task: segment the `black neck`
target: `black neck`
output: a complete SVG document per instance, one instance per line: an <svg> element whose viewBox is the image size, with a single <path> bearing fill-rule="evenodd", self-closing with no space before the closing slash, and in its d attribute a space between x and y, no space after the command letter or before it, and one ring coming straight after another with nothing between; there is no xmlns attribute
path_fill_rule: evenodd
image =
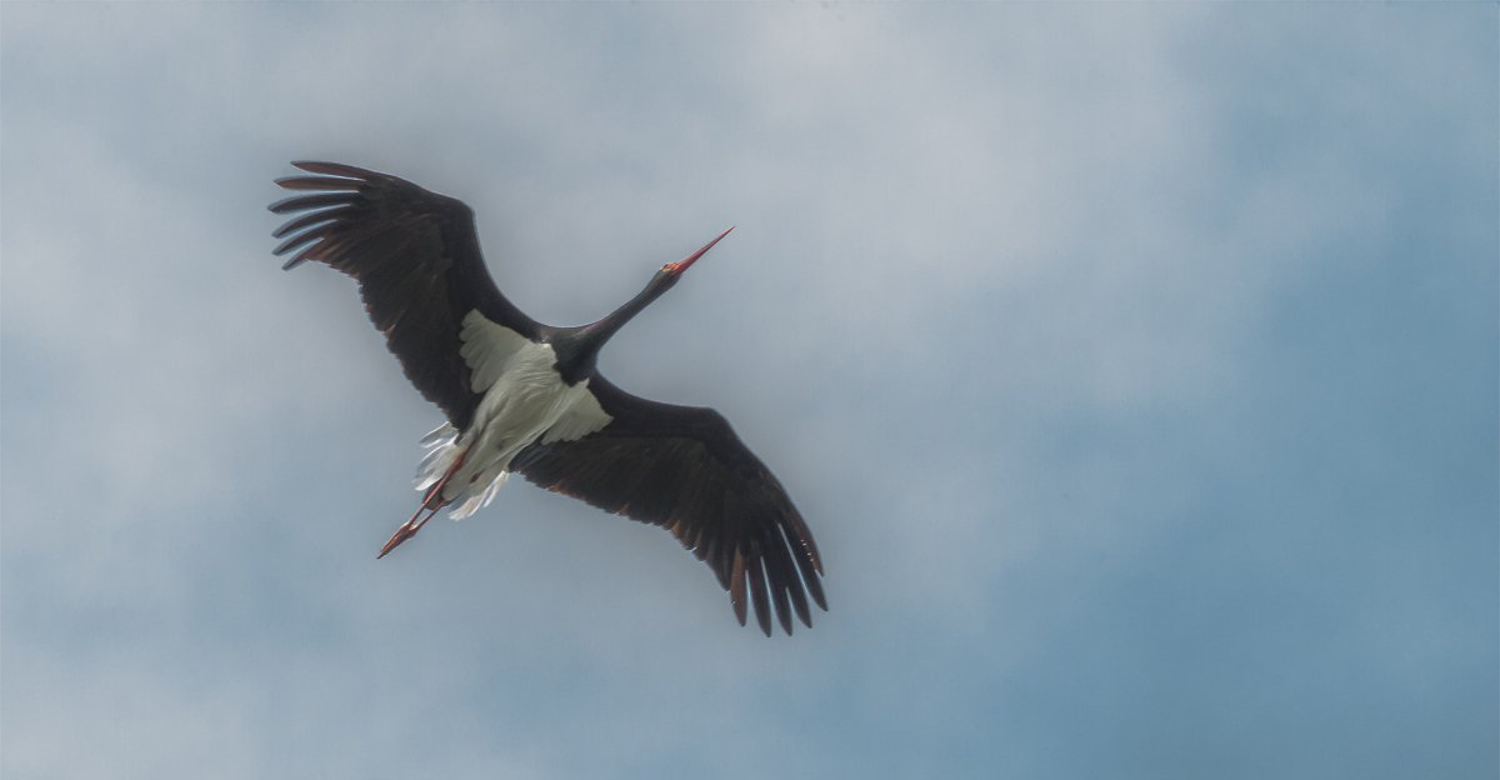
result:
<svg viewBox="0 0 1500 780"><path fill-rule="evenodd" d="M624 325L674 285L678 279L676 275L658 272L641 292L607 316L591 324L576 328L567 329L551 340L557 355L557 369L564 380L571 385L589 376L594 370L598 352L609 339Z"/></svg>

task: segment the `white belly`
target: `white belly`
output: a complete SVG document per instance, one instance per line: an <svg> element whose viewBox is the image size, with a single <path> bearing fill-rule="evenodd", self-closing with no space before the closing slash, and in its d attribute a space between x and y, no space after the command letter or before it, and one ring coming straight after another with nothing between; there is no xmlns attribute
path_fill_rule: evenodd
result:
<svg viewBox="0 0 1500 780"><path fill-rule="evenodd" d="M471 368L474 392L484 395L467 429L461 434L448 424L429 435L423 443L431 448L417 475L417 488L422 491L439 481L461 456L463 463L444 486L443 499L458 505L449 516L461 520L488 503L507 478L509 463L522 449L541 438L547 441L575 439L604 427L611 419L587 390L587 379L569 387L556 371L556 356L550 344L537 344L483 317L476 311L466 316L461 334L463 357Z"/></svg>

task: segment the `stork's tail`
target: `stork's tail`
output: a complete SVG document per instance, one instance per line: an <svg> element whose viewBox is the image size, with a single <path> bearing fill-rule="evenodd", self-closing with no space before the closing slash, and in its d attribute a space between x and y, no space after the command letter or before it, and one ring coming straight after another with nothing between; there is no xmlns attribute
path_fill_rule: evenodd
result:
<svg viewBox="0 0 1500 780"><path fill-rule="evenodd" d="M462 464L472 442L460 444L458 431L448 422L423 437L421 443L428 451L418 468L414 483L416 489L423 490L439 483L446 484ZM457 504L449 516L455 520L464 519L490 503L509 476L502 463L497 462L481 468L482 464L474 464L465 486L455 482L452 489L446 491L450 497L441 504Z"/></svg>
<svg viewBox="0 0 1500 780"><path fill-rule="evenodd" d="M439 481L452 470L454 463L461 457L462 449L457 443L459 433L450 422L443 425L429 433L419 443L427 452L419 465L414 481L416 489L425 490Z"/></svg>

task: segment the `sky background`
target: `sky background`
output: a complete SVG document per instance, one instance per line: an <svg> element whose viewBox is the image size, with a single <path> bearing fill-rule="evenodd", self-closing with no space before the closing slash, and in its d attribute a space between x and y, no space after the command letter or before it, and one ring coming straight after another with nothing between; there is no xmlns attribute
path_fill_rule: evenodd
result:
<svg viewBox="0 0 1500 780"><path fill-rule="evenodd" d="M530 777L1495 778L1497 771L1500 323L1497 305L1500 12L1494 3L1019 5L4 4L0 11L1 325L0 768L7 779ZM601 370L636 394L719 408L790 489L824 551L831 610L789 639L738 626L711 573L667 535L514 481L475 519L439 523L383 561L373 555L420 498L409 488L420 437L442 420L404 381L345 278L318 266L280 272L268 204L291 159L330 159L391 172L472 204L493 276L537 320L568 325L601 317L652 275L733 223L738 229L605 350Z"/></svg>

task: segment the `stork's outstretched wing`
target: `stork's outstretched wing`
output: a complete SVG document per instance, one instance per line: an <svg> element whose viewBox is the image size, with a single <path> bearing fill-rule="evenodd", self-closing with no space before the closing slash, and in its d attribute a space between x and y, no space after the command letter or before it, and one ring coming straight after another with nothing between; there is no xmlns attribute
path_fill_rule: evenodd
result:
<svg viewBox="0 0 1500 780"><path fill-rule="evenodd" d="M724 418L712 409L678 406L640 399L595 375L588 388L613 420L604 428L577 440L532 444L514 459L511 467L539 486L579 498L601 509L667 528L692 552L711 567L730 596L738 620L746 623L747 594L763 631L770 635L772 606L785 632L792 633L792 610L806 626L811 626L807 595L826 611L826 602L820 582L822 566L812 535L778 480L738 438Z"/></svg>
<svg viewBox="0 0 1500 780"><path fill-rule="evenodd" d="M529 339L536 340L539 326L501 295L484 265L470 208L459 200L432 193L400 178L347 165L324 162L294 162L295 167L316 175L278 179L281 188L322 193L291 197L269 206L277 214L305 213L282 226L274 235L289 238L275 250L278 255L298 251L284 267L289 269L307 260L322 262L356 279L370 319L386 335L388 347L399 359L408 378L427 399L438 405L459 430L466 428L481 397L470 388L470 369L460 354L462 318L473 310Z"/></svg>

